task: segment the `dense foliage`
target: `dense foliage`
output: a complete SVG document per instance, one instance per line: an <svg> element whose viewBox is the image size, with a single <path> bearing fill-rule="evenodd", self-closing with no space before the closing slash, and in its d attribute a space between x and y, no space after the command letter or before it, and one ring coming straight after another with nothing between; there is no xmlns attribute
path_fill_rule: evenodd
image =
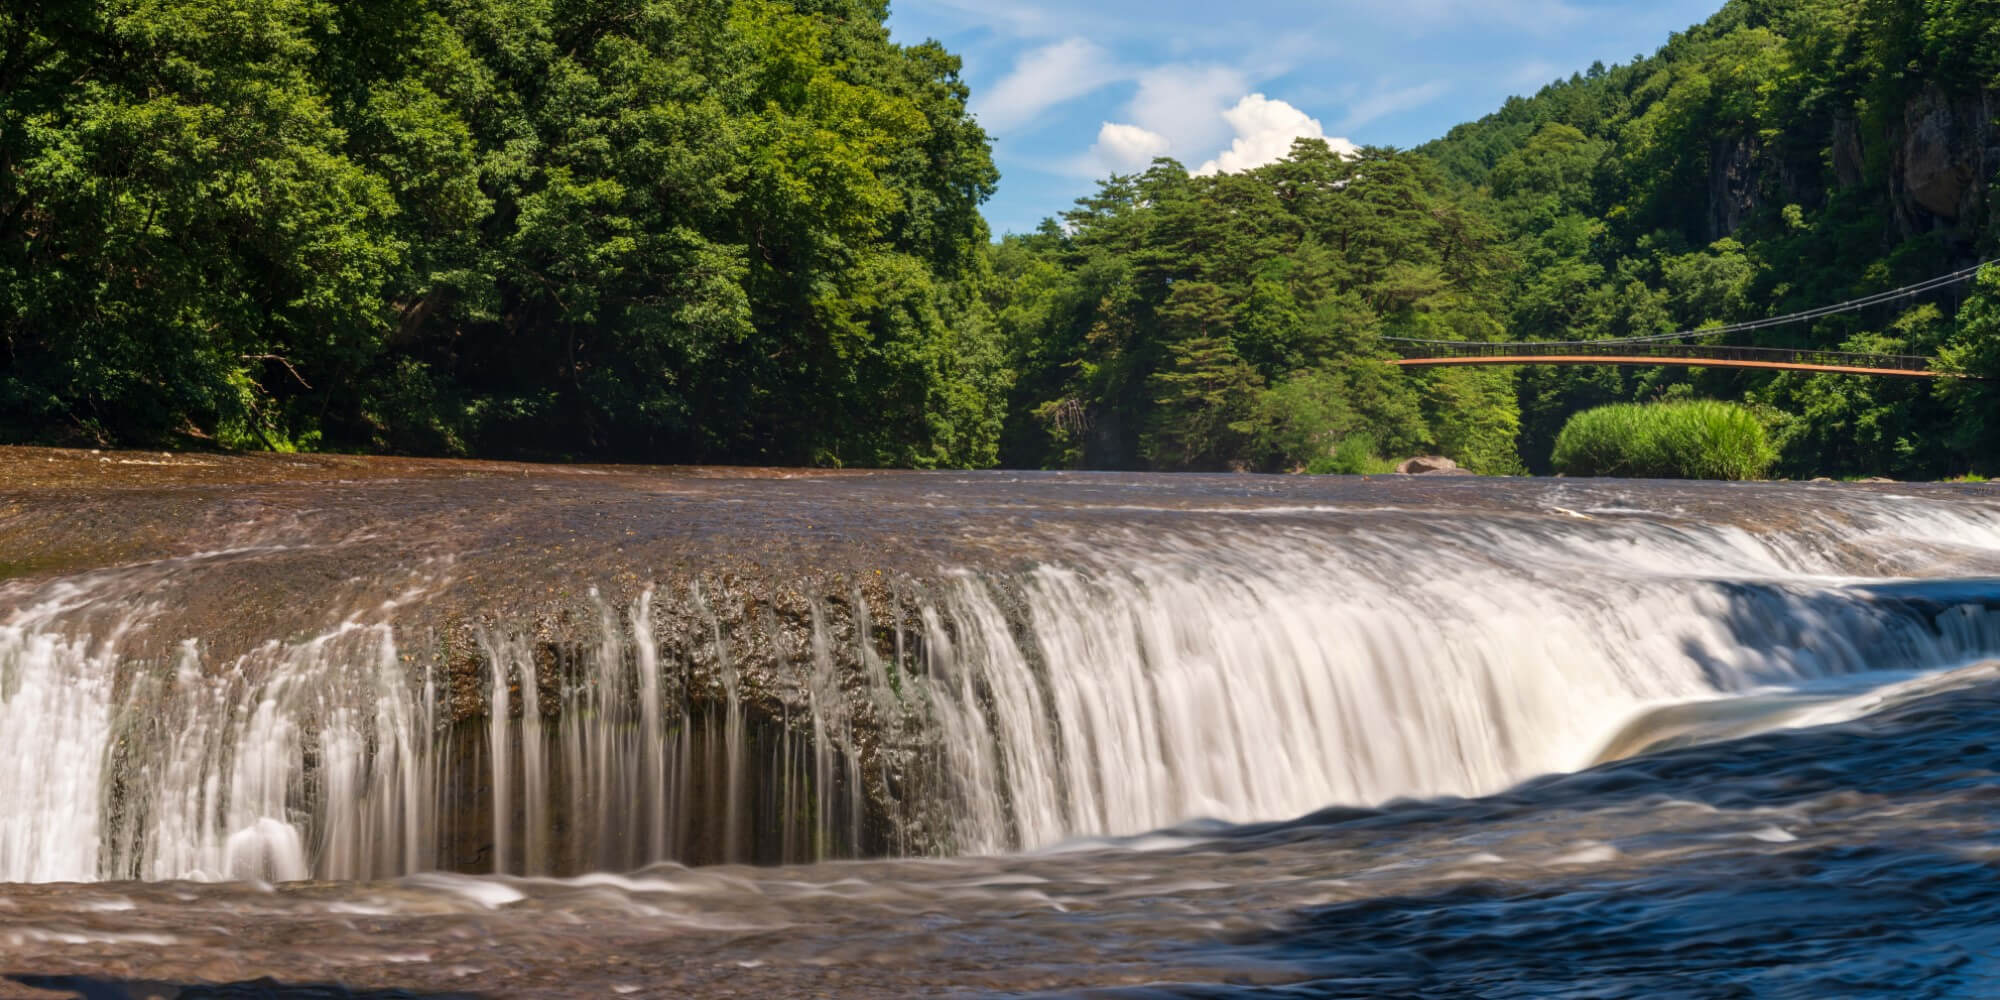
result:
<svg viewBox="0 0 2000 1000"><path fill-rule="evenodd" d="M1710 21L1672 39L1657 55L1610 69L1598 66L1456 131L1422 150L1492 206L1514 261L1502 322L1521 339L1579 339L1652 334L1780 314L1868 295L2000 255L1992 224L1990 149L1999 147L2000 24L1990 4L1945 0L1734 0ZM1927 478L2000 467L2000 398L1994 384L1692 369L1530 369L1521 374L1522 458L1540 471L1570 413L1606 402L1696 396L1747 400L1786 417L1778 435L1784 473ZM1994 341L2000 286L1991 281L1727 342L1941 356L1961 371L2000 376Z"/></svg>
<svg viewBox="0 0 2000 1000"><path fill-rule="evenodd" d="M1734 0L1712 19L1625 67L1594 67L1408 155L1371 150L1352 162L1303 146L1290 161L1239 176L1189 179L1169 163L1139 177L1114 178L1058 225L998 248L996 310L1019 372L1003 455L1012 461L1167 468L1322 467L1344 439L1365 434L1386 454L1438 450L1482 471L1548 470L1558 432L1573 413L1606 403L1694 397L1748 400L1776 420L1784 473L1929 477L2000 468L2000 394L1995 384L1678 368L1567 367L1414 375L1383 370L1381 336L1581 340L1665 333L1785 313L1868 295L2000 255L1988 192L2000 155L2000 27L1990 4L1945 0ZM1947 292L1728 342L1938 356L1968 372L2000 375L2000 283Z"/></svg>
<svg viewBox="0 0 2000 1000"><path fill-rule="evenodd" d="M1517 421L1510 374L1486 368L1409 373L1388 365L1383 336L1489 339L1501 333L1496 229L1459 202L1429 160L1382 149L1342 158L1322 142L1306 141L1279 163L1242 173L1194 177L1169 160L1138 176L1117 177L1038 234L1007 239L994 251L995 313L1018 371L1002 456L1014 463L1169 469L1284 469L1321 466L1339 452L1338 468L1361 470L1367 457L1439 450L1482 472L1514 472Z"/></svg>
<svg viewBox="0 0 2000 1000"><path fill-rule="evenodd" d="M988 237L976 209L996 180L984 134L967 116L957 60L938 47L890 44L878 0L27 0L0 7L0 439L144 443L205 438L225 445L804 463L987 464L995 460L1006 371L971 288Z"/></svg>
<svg viewBox="0 0 2000 1000"><path fill-rule="evenodd" d="M1778 457L1761 423L1747 406L1708 400L1676 400L1642 404L1613 404L1572 415L1559 434L1552 457L1553 466L1565 475L1726 480L1761 479Z"/></svg>
<svg viewBox="0 0 2000 1000"><path fill-rule="evenodd" d="M1650 57L1574 75L1412 153L1370 148L1350 158L1304 141L1283 161L1240 174L1194 177L1169 160L1102 188L1035 232L990 245L977 209L997 179L953 57L938 46L890 43L883 0L31 0L0 6L0 439L776 463L1374 471L1392 458L1435 451L1482 472L1546 471L1570 415L1609 403L1698 398L1744 400L1773 428L1779 473L1929 477L2000 470L2000 384L1684 368L1396 369L1386 338L1581 340L1653 334L1784 313L1880 291L1996 256L1991 179L2000 159L2000 18L1974 0L1736 0ZM1731 341L1932 356L1967 374L2000 376L2000 276L1982 283Z"/></svg>

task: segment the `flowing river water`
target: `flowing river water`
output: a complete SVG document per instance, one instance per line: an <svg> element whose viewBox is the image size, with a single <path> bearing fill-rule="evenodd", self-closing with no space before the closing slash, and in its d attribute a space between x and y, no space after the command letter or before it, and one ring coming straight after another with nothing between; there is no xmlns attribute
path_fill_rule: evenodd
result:
<svg viewBox="0 0 2000 1000"><path fill-rule="evenodd" d="M1979 996L2000 987L2000 487L999 473L811 473L0 450L0 976L0 996L402 996Z"/></svg>

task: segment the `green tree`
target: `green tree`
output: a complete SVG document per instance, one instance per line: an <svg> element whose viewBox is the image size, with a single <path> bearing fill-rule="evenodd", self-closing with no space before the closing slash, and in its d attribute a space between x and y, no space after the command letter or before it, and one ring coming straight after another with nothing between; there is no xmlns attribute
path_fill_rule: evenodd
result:
<svg viewBox="0 0 2000 1000"><path fill-rule="evenodd" d="M1109 178L1058 226L1004 242L994 253L995 267L1034 280L995 304L1019 379L1004 462L1118 467L1287 469L1310 466L1349 437L1366 436L1379 449L1407 453L1445 440L1484 467L1510 471L1515 403L1505 373L1425 378L1383 364L1385 336L1493 338L1505 329L1495 318L1505 269L1492 220L1447 194L1435 167L1419 157L1378 149L1343 158L1322 142L1302 141L1280 162L1237 174L1193 178L1179 165L1163 160L1142 175Z"/></svg>
<svg viewBox="0 0 2000 1000"><path fill-rule="evenodd" d="M1241 451L1242 433L1236 429L1254 402L1262 380L1222 337L1201 335L1174 345L1172 366L1151 376L1157 407L1143 446L1144 455L1157 467L1200 470L1220 468Z"/></svg>
<svg viewBox="0 0 2000 1000"><path fill-rule="evenodd" d="M100 0L7 7L0 18L0 435L12 440L175 441L505 455L916 465L988 464L996 457L1010 372L983 287L990 280L979 208L997 178L953 56L934 44L894 45L873 0L608 0L599 4L508 0L222 0Z"/></svg>

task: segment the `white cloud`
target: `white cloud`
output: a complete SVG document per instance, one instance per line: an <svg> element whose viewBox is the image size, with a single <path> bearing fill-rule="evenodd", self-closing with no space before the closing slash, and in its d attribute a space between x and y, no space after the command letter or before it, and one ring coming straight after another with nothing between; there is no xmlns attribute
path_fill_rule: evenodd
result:
<svg viewBox="0 0 2000 1000"><path fill-rule="evenodd" d="M1542 60L1533 60L1518 67L1507 76L1509 81L1513 86L1538 89L1566 75L1562 69L1549 62Z"/></svg>
<svg viewBox="0 0 2000 1000"><path fill-rule="evenodd" d="M1082 172L1092 177L1108 173L1131 173L1143 170L1154 158L1167 155L1172 145L1167 137L1136 125L1106 122L1101 127L1097 140L1085 157Z"/></svg>
<svg viewBox="0 0 2000 1000"><path fill-rule="evenodd" d="M1128 75L1108 51L1085 38L1072 38L1024 53L1007 76L975 98L972 109L988 132L1005 133L1029 123L1047 109L1081 97Z"/></svg>
<svg viewBox="0 0 2000 1000"><path fill-rule="evenodd" d="M1213 148L1228 138L1229 128L1222 115L1232 101L1249 91L1249 83L1242 72L1225 66L1167 65L1140 73L1138 88L1127 109L1134 124L1168 139L1172 151L1180 155Z"/></svg>
<svg viewBox="0 0 2000 1000"><path fill-rule="evenodd" d="M1335 152L1351 156L1359 149L1346 139L1326 136L1322 123L1282 100L1272 100L1258 92L1244 97L1233 107L1220 116L1236 134L1231 146L1193 172L1197 176L1245 171L1277 161L1288 155L1296 138L1324 139Z"/></svg>
<svg viewBox="0 0 2000 1000"><path fill-rule="evenodd" d="M1379 119L1404 112L1431 102L1450 90L1450 84L1442 79L1395 90L1374 93L1349 105L1347 114L1340 123L1341 130L1351 132Z"/></svg>
<svg viewBox="0 0 2000 1000"><path fill-rule="evenodd" d="M1355 12L1383 24L1401 26L1407 33L1420 35L1475 25L1496 26L1535 35L1545 36L1572 29L1592 17L1592 12L1582 5L1561 0L1359 0Z"/></svg>
<svg viewBox="0 0 2000 1000"><path fill-rule="evenodd" d="M1066 172L1079 177L1101 177L1105 174L1142 171L1157 156L1175 156L1185 159L1217 147L1230 138L1231 124L1227 118L1232 103L1249 88L1243 73L1230 67L1171 64L1145 70L1137 75L1137 89L1125 107L1127 122L1104 122L1090 150L1066 163Z"/></svg>
<svg viewBox="0 0 2000 1000"><path fill-rule="evenodd" d="M1032 3L1000 2L993 0L927 0L927 5L952 13L965 23L985 27L1018 37L1036 37L1062 33L1056 26L1066 21ZM1074 31L1073 26L1066 30Z"/></svg>

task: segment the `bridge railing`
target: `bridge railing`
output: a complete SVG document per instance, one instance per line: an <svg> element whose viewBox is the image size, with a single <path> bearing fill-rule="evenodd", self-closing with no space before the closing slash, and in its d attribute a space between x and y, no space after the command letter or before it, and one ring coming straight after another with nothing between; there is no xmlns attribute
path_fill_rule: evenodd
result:
<svg viewBox="0 0 2000 1000"><path fill-rule="evenodd" d="M1549 357L1630 357L1687 360L1706 360L1864 368L1917 372L1931 372L1931 358L1921 356L1872 354L1804 349L1696 345L1674 343L1520 342L1397 341L1391 346L1406 359Z"/></svg>

